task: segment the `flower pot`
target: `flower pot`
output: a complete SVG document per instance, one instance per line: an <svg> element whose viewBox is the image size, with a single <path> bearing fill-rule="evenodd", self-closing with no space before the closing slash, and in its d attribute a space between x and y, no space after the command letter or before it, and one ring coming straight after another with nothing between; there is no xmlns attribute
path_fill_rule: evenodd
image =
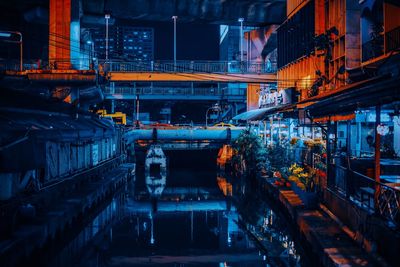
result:
<svg viewBox="0 0 400 267"><path fill-rule="evenodd" d="M300 198L307 209L313 209L317 207L317 196L316 192L309 192L302 190L299 186L298 188L297 184L292 182L292 189L299 197Z"/></svg>

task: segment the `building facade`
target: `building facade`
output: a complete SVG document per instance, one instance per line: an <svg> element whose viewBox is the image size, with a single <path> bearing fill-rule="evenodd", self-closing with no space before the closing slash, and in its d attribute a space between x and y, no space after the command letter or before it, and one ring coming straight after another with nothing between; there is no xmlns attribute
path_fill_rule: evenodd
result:
<svg viewBox="0 0 400 267"><path fill-rule="evenodd" d="M154 59L154 29L146 27L113 26L109 26L109 33L108 42L109 59L115 59L131 61L149 61ZM99 28L91 30L92 38L94 42L94 48L99 59L105 58L106 44L106 37L105 28Z"/></svg>

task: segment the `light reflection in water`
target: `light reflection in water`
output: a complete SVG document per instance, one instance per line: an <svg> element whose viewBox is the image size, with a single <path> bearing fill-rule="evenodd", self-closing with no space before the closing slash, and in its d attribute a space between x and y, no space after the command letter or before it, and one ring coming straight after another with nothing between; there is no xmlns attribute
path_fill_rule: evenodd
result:
<svg viewBox="0 0 400 267"><path fill-rule="evenodd" d="M221 174L216 178L216 183L222 192L219 197L214 193L212 200L203 198L186 198L181 191L175 196L170 197L179 201L159 201L159 208L157 212L152 211L149 201L135 201L133 187L127 187L127 191L122 193L117 197L102 211L81 232L57 257L57 263L52 266L68 266L72 259L83 258L82 266L116 266L128 262L138 264L151 260L155 263L182 263L186 266L193 264L215 263L224 266L297 266L300 257L297 252L293 240L289 235L284 222L264 201L254 194L247 195L247 191L251 191L250 186L246 184L238 184ZM268 250L261 249L257 243L251 238L252 233ZM236 199L233 206L229 204L232 198Z"/></svg>

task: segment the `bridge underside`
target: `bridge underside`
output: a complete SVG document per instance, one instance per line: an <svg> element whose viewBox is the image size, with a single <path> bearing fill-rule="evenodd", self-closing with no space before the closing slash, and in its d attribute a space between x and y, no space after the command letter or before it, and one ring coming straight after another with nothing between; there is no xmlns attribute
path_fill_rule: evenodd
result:
<svg viewBox="0 0 400 267"><path fill-rule="evenodd" d="M233 24L237 25L237 19L242 16L247 24L257 26L271 24L278 24L284 20L286 9L286 0L233 0L225 1L193 0L166 1L164 0L116 0L112 1L100 0L85 0L83 3L83 10L85 14L89 14L96 16L104 16L104 10L110 11L113 16L121 19L132 20L142 19L140 20L166 21L171 22L171 15L177 15L180 22L190 22L224 24Z"/></svg>
<svg viewBox="0 0 400 267"><path fill-rule="evenodd" d="M248 83L265 83L272 82L276 81L276 74L267 73L257 74L241 74L219 73L167 73L145 72L117 72L113 71L108 73L108 80L112 82L126 82L130 81L145 82L205 82Z"/></svg>

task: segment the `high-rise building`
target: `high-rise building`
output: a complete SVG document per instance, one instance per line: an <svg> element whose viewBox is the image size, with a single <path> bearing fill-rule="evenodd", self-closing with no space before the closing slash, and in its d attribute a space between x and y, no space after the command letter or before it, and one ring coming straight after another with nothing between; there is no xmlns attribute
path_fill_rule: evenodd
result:
<svg viewBox="0 0 400 267"><path fill-rule="evenodd" d="M108 34L108 49L109 59L138 60L146 61L147 60L154 60L154 32L153 28L143 27L115 26L110 26ZM105 35L105 27L91 30L92 37L94 42L95 50L98 58L105 58L106 44Z"/></svg>

